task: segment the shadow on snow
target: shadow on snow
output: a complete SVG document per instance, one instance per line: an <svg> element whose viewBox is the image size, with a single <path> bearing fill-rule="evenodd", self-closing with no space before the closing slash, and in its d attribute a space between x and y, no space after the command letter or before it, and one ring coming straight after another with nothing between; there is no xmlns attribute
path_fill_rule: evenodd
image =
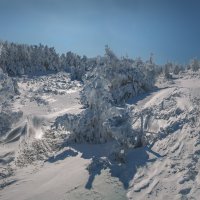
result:
<svg viewBox="0 0 200 200"><path fill-rule="evenodd" d="M158 158L162 157L161 155L155 152L150 148L152 147L143 147L132 149L129 150L126 157L126 162L122 163L117 162L119 161L114 160L112 155L109 154L109 152L112 152L112 148L115 146L111 143L108 144L101 144L97 145L89 144L80 144L72 145L71 147L76 151L80 152L82 155L81 157L85 159L90 159L92 160L90 164L87 168L89 175L87 183L85 184L85 188L88 189L92 189L92 186L96 176L101 174L101 170L109 169L109 171L112 177L117 177L119 180L123 185L124 189L128 189L129 185L129 183L133 178L136 173L137 169L138 168L144 166L149 162L153 162L154 161ZM155 158L153 159L149 159L149 154L147 153L153 154Z"/></svg>
<svg viewBox="0 0 200 200"><path fill-rule="evenodd" d="M71 149L68 149L59 154L55 156L51 157L47 160L48 162L52 163L56 162L60 160L63 160L68 157L73 157L78 155L79 154Z"/></svg>

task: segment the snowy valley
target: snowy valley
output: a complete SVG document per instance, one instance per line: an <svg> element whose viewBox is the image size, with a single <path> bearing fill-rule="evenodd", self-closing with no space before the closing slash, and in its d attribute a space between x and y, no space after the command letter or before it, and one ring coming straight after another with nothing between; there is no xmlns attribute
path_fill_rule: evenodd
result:
<svg viewBox="0 0 200 200"><path fill-rule="evenodd" d="M146 62L139 59L119 58L106 46L105 51L105 56L93 58L81 57L70 52L60 56L51 48L40 46L31 46L3 43L1 47L0 66L0 199L5 200L33 200L38 199L47 200L65 200L92 199L118 200L131 199L136 200L155 199L198 199L200 192L200 128L199 111L200 97L200 63L195 59L186 67L168 63L162 67L155 64L152 57Z"/></svg>

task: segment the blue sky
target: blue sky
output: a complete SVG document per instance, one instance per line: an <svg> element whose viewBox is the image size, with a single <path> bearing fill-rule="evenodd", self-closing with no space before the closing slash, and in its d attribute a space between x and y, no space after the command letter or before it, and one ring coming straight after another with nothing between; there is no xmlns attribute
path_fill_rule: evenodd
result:
<svg viewBox="0 0 200 200"><path fill-rule="evenodd" d="M200 0L0 0L0 39L21 43L36 44L40 43L55 47L58 52L63 53L70 50L81 55L85 54L90 57L104 54L104 47L107 43L117 55L121 56L126 54L130 57L141 57L147 59L151 53L154 53L155 59L159 64L168 61L174 61L182 63L187 62L190 58L199 57L200 49L199 41L200 33Z"/></svg>

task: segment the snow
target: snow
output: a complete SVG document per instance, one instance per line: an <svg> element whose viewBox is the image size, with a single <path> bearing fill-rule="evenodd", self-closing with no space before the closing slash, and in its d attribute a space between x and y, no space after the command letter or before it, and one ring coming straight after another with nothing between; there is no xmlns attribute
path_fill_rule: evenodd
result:
<svg viewBox="0 0 200 200"><path fill-rule="evenodd" d="M181 199L185 198L198 199L198 171L199 163L198 156L196 156L195 149L199 149L197 141L199 141L199 126L198 128L199 120L195 121L195 126L191 120L190 116L186 116L191 112L191 116L195 117L198 113L198 104L194 103L193 100L198 97L199 98L200 85L200 80L196 78L189 78L187 79L182 79L176 80L174 84L168 89L166 89L153 95L152 98L148 98L148 102L144 107L153 106L155 110L158 103L164 100L169 99L173 96L176 104L172 105L172 107L179 108L183 111L175 117L169 116L163 123L159 124L160 128L166 129L167 125L173 126L174 122L178 121L181 117L184 122L183 126L173 130L161 139L156 141L151 149L153 151L158 155L156 160L147 164L145 168L139 169L132 181L132 185L129 189L128 196L129 199ZM154 119L149 125L150 127L154 124ZM168 107L164 108L169 111L170 103ZM197 89L194 94L193 89ZM157 117L159 121L159 112Z"/></svg>
<svg viewBox="0 0 200 200"><path fill-rule="evenodd" d="M109 144L105 146L83 145L76 147L63 149L64 155L66 159L55 155L53 160L45 163L42 167L37 167L31 166L22 169L16 173L15 177L17 180L16 184L11 185L11 186L4 189L1 193L1 199L13 199L17 198L22 200L29 199L45 199L43 200L52 199L85 199L85 200L89 198L94 199L100 199L104 198L109 199L125 199L125 191L122 186L115 177L111 177L111 176L108 170L104 170L95 176L95 180L92 184L92 188L89 190L85 188L85 186L88 180L88 171L86 170L86 166L89 165L90 161L88 153L92 154L98 156L98 151L105 156L105 152L102 152L102 148L109 148ZM82 151L77 151L76 148L78 148Z"/></svg>
<svg viewBox="0 0 200 200"><path fill-rule="evenodd" d="M199 158L200 152L199 106L200 98L200 81L198 73L194 74L186 73L176 77L170 81L163 80L157 80L157 87L150 91L137 92L128 97L122 92L133 91L131 87L122 87L119 94L126 101L109 104L109 99L117 99L118 88L122 86L117 80L126 84L126 72L121 76L111 80L113 90L109 90L108 84L109 80L94 78L93 86L101 88L102 95L95 92L98 90L90 90L91 80L87 79L84 87L81 82L71 80L69 75L65 72L30 77L26 76L16 78L16 82L1 72L7 86L8 90L1 93L1 108L7 115L2 115L5 122L9 121L9 124L3 123L8 128L1 132L0 155L0 199L5 200L22 200L41 199L45 200L64 199L76 200L81 199L115 199L119 200L128 199L198 199L200 194L199 190L200 178L199 172L200 162ZM94 144L91 139L90 144L85 140L81 140L77 143L73 143L75 139L73 131L80 131L90 138L98 124L100 134L103 128L116 138ZM120 146L119 142L123 143L123 137L130 136L129 130L133 130L133 137L141 136L142 145L136 148ZM87 100L79 95L83 86L87 94L91 94ZM89 108L80 102L80 98L89 102ZM136 91L142 91L140 83L134 85ZM14 94L14 86L17 82L19 94ZM96 115L103 108L100 118L95 119ZM2 105L7 97L9 104ZM108 95L110 91L113 95L112 98ZM127 128L127 121L131 126ZM12 92L14 97L9 97ZM94 127L91 131L91 123ZM101 97L96 101L96 97ZM98 102L98 106L93 104Z"/></svg>

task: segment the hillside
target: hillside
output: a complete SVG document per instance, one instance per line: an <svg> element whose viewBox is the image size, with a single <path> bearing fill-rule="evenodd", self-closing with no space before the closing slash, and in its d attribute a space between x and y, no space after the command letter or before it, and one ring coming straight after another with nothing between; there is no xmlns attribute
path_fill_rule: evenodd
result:
<svg viewBox="0 0 200 200"><path fill-rule="evenodd" d="M0 152L1 170L1 199L70 199L171 199L198 199L199 189L199 127L199 114L200 82L198 73L192 73L188 71L179 75L168 81L162 78L158 79L156 84L157 88L153 90L131 98L127 101L126 106L132 113L132 129L136 132L141 129L141 119L143 123L142 129L143 133L142 137L143 145L139 147L126 149L126 155L117 153L117 158L114 154L116 150L117 140L111 140L103 144L74 143L66 139L71 133L61 126L56 127L55 121L66 115L78 115L86 109L81 105L79 92L83 86L77 81L70 81L68 74L61 72L57 74L30 78L24 77L16 79L19 94L10 101L8 108L13 113L23 112L23 116L17 117L11 125L11 130L1 136Z"/></svg>

